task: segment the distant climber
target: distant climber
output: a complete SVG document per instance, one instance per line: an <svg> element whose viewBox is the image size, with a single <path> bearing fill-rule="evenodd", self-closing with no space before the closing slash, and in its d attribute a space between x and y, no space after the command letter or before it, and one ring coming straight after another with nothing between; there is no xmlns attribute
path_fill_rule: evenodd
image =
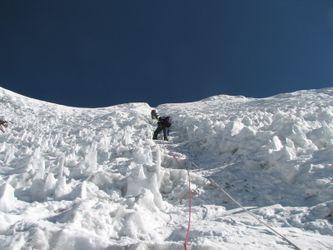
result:
<svg viewBox="0 0 333 250"><path fill-rule="evenodd" d="M5 132L5 128L9 127L8 126L8 122L4 120L0 119L0 130L4 133Z"/></svg>
<svg viewBox="0 0 333 250"><path fill-rule="evenodd" d="M153 135L153 140L157 140L157 137L160 132L163 131L164 140L168 141L168 135L169 129L171 125L171 117L169 116L162 116L160 117L157 113L155 109L154 108L151 112L151 118L154 119L158 120L157 127Z"/></svg>

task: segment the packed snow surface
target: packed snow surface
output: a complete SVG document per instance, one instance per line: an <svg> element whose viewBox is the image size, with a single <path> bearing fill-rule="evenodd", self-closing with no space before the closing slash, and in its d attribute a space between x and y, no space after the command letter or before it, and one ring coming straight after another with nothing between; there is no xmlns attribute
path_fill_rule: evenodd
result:
<svg viewBox="0 0 333 250"><path fill-rule="evenodd" d="M156 125L150 116L151 107L145 103L132 103L103 108L88 109L68 107L31 99L0 88L0 101L1 115L10 124L0 136L0 249L182 249L189 221L189 192L192 197L189 249L294 249L291 245L248 214L247 210L302 249L333 249L333 88L297 92L259 99L221 95L190 103L166 104L157 107L159 114L172 116L173 121L168 142L151 140ZM240 208L222 192L221 188L244 206L246 211ZM191 193L189 187L187 169L189 170ZM220 187L213 185L214 180Z"/></svg>

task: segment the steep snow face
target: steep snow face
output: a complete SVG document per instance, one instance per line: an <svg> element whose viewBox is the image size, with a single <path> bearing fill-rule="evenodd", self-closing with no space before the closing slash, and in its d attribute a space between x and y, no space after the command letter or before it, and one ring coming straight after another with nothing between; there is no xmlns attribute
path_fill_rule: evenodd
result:
<svg viewBox="0 0 333 250"><path fill-rule="evenodd" d="M230 183L230 191L234 192L246 205L266 205L279 203L290 206L312 206L324 201L333 200L333 89L323 89L325 90L301 91L289 94L283 94L269 98L259 99L250 99L242 97L216 96L199 102L180 105L169 104L162 105L161 109L174 115L176 122L174 127L184 145L178 148L189 153L201 168L221 183ZM248 195L241 191L247 189Z"/></svg>
<svg viewBox="0 0 333 250"><path fill-rule="evenodd" d="M287 249L291 247L243 212L206 179L211 178L261 219L268 222L302 249L320 249L333 248L333 97L333 89L302 91L261 99L225 96L217 96L193 103L160 105L157 109L161 115L171 115L173 119L169 143L151 140L155 125L150 116L150 107L144 103L133 103L104 108L90 109L72 108L31 99L0 88L0 101L1 115L10 122L6 132L0 135L0 249L171 249L182 248L188 219L188 177L186 169L190 169L191 191L193 198L191 234L190 242L192 249Z"/></svg>

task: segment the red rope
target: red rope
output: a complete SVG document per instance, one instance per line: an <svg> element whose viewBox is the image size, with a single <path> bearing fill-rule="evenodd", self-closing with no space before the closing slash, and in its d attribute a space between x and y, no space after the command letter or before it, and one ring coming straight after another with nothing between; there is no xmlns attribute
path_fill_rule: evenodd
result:
<svg viewBox="0 0 333 250"><path fill-rule="evenodd" d="M184 250L187 250L187 247L190 236L191 217L192 207L192 197L191 186L189 170L187 170L188 174L188 178L189 192L188 197L189 195L189 216L187 229L185 239L184 246Z"/></svg>
<svg viewBox="0 0 333 250"><path fill-rule="evenodd" d="M184 246L184 250L187 250L188 242L190 238L190 232L191 222L192 204L192 197L191 186L190 173L188 168L187 167L188 181L188 189L189 207L189 216L187 228L185 237ZM175 155L172 154L173 158L179 163Z"/></svg>

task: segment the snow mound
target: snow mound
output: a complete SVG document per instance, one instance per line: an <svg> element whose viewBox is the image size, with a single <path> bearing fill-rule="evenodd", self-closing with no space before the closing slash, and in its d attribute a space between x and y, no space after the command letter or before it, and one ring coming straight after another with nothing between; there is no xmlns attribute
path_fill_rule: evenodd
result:
<svg viewBox="0 0 333 250"><path fill-rule="evenodd" d="M145 103L132 103L93 109L68 107L28 98L0 88L0 105L2 117L10 122L6 132L0 135L0 249L175 249L183 247L188 219L188 179L190 175L193 204L190 242L192 249L289 249L289 245L260 225L227 199L207 178L212 178L246 207L263 220L271 224L303 249L318 249L333 248L332 206L333 198L333 89L302 91L260 99L221 95L208 98L198 102L178 104L165 104L157 107L160 114L172 115L173 122L169 142L153 141L151 137L156 125L150 118L151 107Z"/></svg>

